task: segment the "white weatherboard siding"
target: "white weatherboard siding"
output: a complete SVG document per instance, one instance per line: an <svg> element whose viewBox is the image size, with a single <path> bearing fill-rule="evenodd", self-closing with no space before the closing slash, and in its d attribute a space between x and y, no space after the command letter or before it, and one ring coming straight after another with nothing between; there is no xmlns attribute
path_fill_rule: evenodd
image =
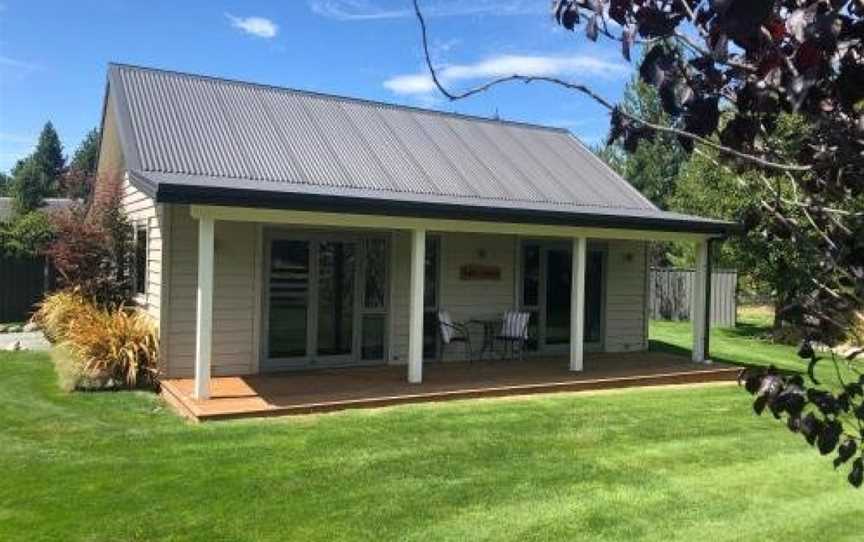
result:
<svg viewBox="0 0 864 542"><path fill-rule="evenodd" d="M212 373L216 375L235 375L250 374L257 371L257 351L255 328L257 324L257 284L258 230L254 224L217 221L215 227L215 268L214 279ZM167 313L167 350L169 375L173 377L189 377L194 374L197 268L198 224L190 215L188 207L171 205L171 234L170 307Z"/></svg>
<svg viewBox="0 0 864 542"><path fill-rule="evenodd" d="M648 346L645 322L645 303L647 303L646 264L645 242L616 240L608 242L605 329L605 340L604 349L608 352L621 352L643 350Z"/></svg>
<svg viewBox="0 0 864 542"><path fill-rule="evenodd" d="M156 205L152 198L138 190L126 180L123 184L123 194L121 202L121 207L133 226L145 225L147 232L147 270L145 294L136 296L136 300L143 309L158 323L161 319L161 314L163 277L163 238L162 234L164 219L164 206Z"/></svg>
<svg viewBox="0 0 864 542"><path fill-rule="evenodd" d="M477 234L447 233L436 234L428 233L429 238L438 238L440 245L438 308L449 310L454 321L463 321L472 318L490 318L499 317L514 306L514 236ZM392 239L392 317L393 339L391 346L390 363L404 364L408 351L408 320L410 252L410 234L403 232L394 232ZM460 279L460 266L472 264L497 265L501 268L501 280L480 280L464 281ZM446 349L447 360L464 358L464 346L454 345ZM475 334L478 350L482 344L481 331L478 327Z"/></svg>
<svg viewBox="0 0 864 542"><path fill-rule="evenodd" d="M259 347L257 334L260 287L260 226L254 223L217 221L215 229L215 257L212 372L216 375L239 375L257 372ZM475 317L496 317L514 306L516 271L516 237L509 235L429 232L429 237L440 239L439 306L450 311L456 321ZM191 217L187 206L165 205L170 224L169 244L170 272L164 295L171 301L163 312L163 334L169 377L191 377L194 373L196 289L197 283L197 221ZM608 260L606 298L605 350L613 352L641 350L647 347L645 327L645 245L642 241L608 241ZM410 231L394 231L391 236L390 289L391 295L389 364L406 364L408 354L409 308ZM500 266L501 280L460 280L460 266L472 263ZM447 359L461 359L464 350L458 345L447 349ZM475 334L480 349L479 328Z"/></svg>

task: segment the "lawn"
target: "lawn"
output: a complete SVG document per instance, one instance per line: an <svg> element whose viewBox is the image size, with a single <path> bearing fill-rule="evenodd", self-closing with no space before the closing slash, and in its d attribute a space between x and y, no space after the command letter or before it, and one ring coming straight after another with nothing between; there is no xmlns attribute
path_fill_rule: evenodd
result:
<svg viewBox="0 0 864 542"><path fill-rule="evenodd" d="M170 413L153 395L145 393L61 393L46 354L0 353L0 540L709 540L859 540L864 494L847 486L845 475L774 421L750 414L748 395L730 385L554 395L409 406L289 418L190 425ZM768 344L732 349L735 342L753 339L728 337L730 351L754 355ZM673 329L660 326L657 337L673 334Z"/></svg>
<svg viewBox="0 0 864 542"><path fill-rule="evenodd" d="M797 347L774 343L767 338L772 316L761 311L746 308L739 312L738 323L734 328L712 328L710 335L710 358L715 361L747 365L773 365L781 369L789 371L806 372L808 363L797 356ZM692 343L690 322L651 321L649 336L652 350L664 351L689 356ZM836 369L824 353L819 355L823 358L816 367L815 375L822 383L831 384L837 382ZM857 380L857 376L840 364L841 375L850 380Z"/></svg>

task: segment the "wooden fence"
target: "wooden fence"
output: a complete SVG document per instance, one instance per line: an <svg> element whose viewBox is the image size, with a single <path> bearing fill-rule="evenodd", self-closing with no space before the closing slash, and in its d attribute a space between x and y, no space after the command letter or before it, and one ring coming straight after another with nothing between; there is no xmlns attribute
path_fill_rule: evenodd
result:
<svg viewBox="0 0 864 542"><path fill-rule="evenodd" d="M651 319L668 320L690 320L692 286L694 273L693 269L680 269L652 268L649 277L649 315ZM737 300L737 271L725 269L714 269L712 273L711 286L711 299L710 322L713 327L733 327L736 322Z"/></svg>
<svg viewBox="0 0 864 542"><path fill-rule="evenodd" d="M40 301L47 290L53 287L54 279L53 273L49 269L45 258L13 258L0 256L0 322L17 322L27 320L34 310L34 304Z"/></svg>

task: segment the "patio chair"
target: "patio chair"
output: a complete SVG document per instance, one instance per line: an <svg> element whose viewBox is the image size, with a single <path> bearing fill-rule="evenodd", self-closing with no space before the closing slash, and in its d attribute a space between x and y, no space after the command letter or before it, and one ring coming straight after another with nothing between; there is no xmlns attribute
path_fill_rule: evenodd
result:
<svg viewBox="0 0 864 542"><path fill-rule="evenodd" d="M469 362L472 362L474 357L471 345L469 330L465 324L454 322L451 317L449 311L441 309L438 313L438 320L441 340L442 344L441 357L443 360L446 348L453 343L463 343Z"/></svg>
<svg viewBox="0 0 864 542"><path fill-rule="evenodd" d="M526 312L508 311L503 315L501 331L495 339L500 342L504 342L504 357L506 357L509 348L511 359L515 359L515 350L518 346L519 360L523 359L528 337L528 326L530 318L530 313Z"/></svg>

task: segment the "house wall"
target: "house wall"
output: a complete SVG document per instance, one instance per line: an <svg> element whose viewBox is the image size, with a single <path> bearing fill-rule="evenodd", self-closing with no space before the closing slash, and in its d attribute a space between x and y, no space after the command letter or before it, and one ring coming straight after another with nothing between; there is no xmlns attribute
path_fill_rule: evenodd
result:
<svg viewBox="0 0 864 542"><path fill-rule="evenodd" d="M155 204L152 198L143 193L130 184L128 180L124 180L121 207L132 225L136 227L143 225L147 232L147 275L145 281L145 293L136 295L136 301L140 307L148 313L158 325L161 319L161 312L163 292L163 237L162 233L165 221L164 206Z"/></svg>
<svg viewBox="0 0 864 542"><path fill-rule="evenodd" d="M254 373L258 371L261 276L261 228L253 223L217 221L215 239L214 356L212 361L213 373L218 375ZM515 236L444 233L438 236L441 249L439 306L450 311L455 320L498 316L515 305L517 272ZM170 302L164 312L167 371L171 377L192 377L194 365L196 289L197 277L197 222L191 217L187 206L166 205L170 225L168 255L171 264L167 292ZM644 304L646 297L645 244L640 241L608 241L606 304L605 349L612 352L641 350L647 347ZM410 265L410 237L407 232L397 231L391 235L390 288L390 328L389 363L405 364L408 348L408 285ZM461 265L470 263L500 266L501 280L462 281L459 275ZM461 357L462 347L454 347L446 353L449 360Z"/></svg>
<svg viewBox="0 0 864 542"><path fill-rule="evenodd" d="M493 318L514 307L515 240L514 236L453 233L427 234L439 239L440 246L438 307L449 311L454 321L463 321L473 318ZM392 308L393 336L390 359L391 363L406 363L408 349L408 321L409 307L408 286L410 267L410 235L398 231L394 236L392 253L393 261ZM478 280L464 281L460 279L460 267L465 264L478 264L499 266L501 270L501 280ZM466 353L461 345L447 348L446 359L460 359Z"/></svg>
<svg viewBox="0 0 864 542"><path fill-rule="evenodd" d="M215 257L213 319L213 345L212 372L217 375L243 375L257 372L257 343L258 311L257 306L259 286L258 271L260 233L256 223L216 221L215 230ZM170 301L166 314L167 359L169 377L191 377L194 372L195 332L196 322L198 224L190 215L188 206L169 205L171 224L169 291Z"/></svg>
<svg viewBox="0 0 864 542"><path fill-rule="evenodd" d="M604 350L608 352L621 352L643 350L648 348L646 311L647 303L647 255L646 242L615 240L608 241L605 326Z"/></svg>
<svg viewBox="0 0 864 542"><path fill-rule="evenodd" d="M441 282L439 307L449 310L454 321L462 321L472 318L496 317L515 306L518 276L517 241L513 236L445 233L438 236L441 244L440 278ZM647 299L646 243L641 241L610 240L605 242L607 249L607 261L605 302L604 352L622 352L644 350L648 346L645 308ZM394 233L392 253L392 324L391 363L405 363L408 349L408 283L410 264L410 238L408 233ZM466 263L480 263L499 266L502 271L501 281L462 281L459 277L459 268ZM448 349L446 358L460 359L465 351L459 346ZM485 258L479 259L479 250L485 251Z"/></svg>

